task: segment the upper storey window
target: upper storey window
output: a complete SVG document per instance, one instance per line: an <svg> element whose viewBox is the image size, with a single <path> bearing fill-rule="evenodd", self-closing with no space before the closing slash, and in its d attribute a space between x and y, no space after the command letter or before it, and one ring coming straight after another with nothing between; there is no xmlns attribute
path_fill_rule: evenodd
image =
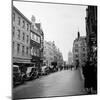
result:
<svg viewBox="0 0 100 100"><path fill-rule="evenodd" d="M21 27L25 28L25 21L23 19L23 26Z"/></svg>
<svg viewBox="0 0 100 100"><path fill-rule="evenodd" d="M14 11L12 17L13 15L13 21L15 21L15 14Z"/></svg>
<svg viewBox="0 0 100 100"><path fill-rule="evenodd" d="M21 18L19 17L18 17L18 24L19 26L21 22Z"/></svg>

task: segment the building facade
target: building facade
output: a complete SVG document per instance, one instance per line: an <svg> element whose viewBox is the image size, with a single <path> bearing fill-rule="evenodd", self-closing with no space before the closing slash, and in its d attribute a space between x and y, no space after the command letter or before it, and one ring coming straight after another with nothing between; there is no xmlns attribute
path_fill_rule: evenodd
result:
<svg viewBox="0 0 100 100"><path fill-rule="evenodd" d="M41 23L37 23L35 24L38 29L39 35L40 33L40 60L41 64L43 64L44 56L43 57L44 44L44 35L41 25Z"/></svg>
<svg viewBox="0 0 100 100"><path fill-rule="evenodd" d="M48 41L50 42L44 41L44 63L47 63L45 64L49 66L54 62L56 62L58 66L62 65L63 63L63 58L62 54L59 49L58 49L54 43L55 42Z"/></svg>
<svg viewBox="0 0 100 100"><path fill-rule="evenodd" d="M21 66L25 65L28 66L31 62L31 55L30 50L31 52L30 45L30 40L31 36L30 32L31 22L20 12L17 8L13 6L12 13L12 50L13 64L17 64Z"/></svg>
<svg viewBox="0 0 100 100"><path fill-rule="evenodd" d="M86 64L87 58L87 48L86 41L86 37L82 36L81 37L79 31L78 33L78 37L74 40L73 47L73 64L76 66L84 66Z"/></svg>
<svg viewBox="0 0 100 100"><path fill-rule="evenodd" d="M43 64L43 47L44 35L40 25L40 23L36 23L34 22L36 21L32 20L31 29L31 38L30 42L31 46L31 50L32 60L31 60L33 64L34 62L35 66L39 66L37 67L41 66L42 62ZM33 19L35 18L31 18Z"/></svg>
<svg viewBox="0 0 100 100"><path fill-rule="evenodd" d="M71 65L73 64L73 54L70 50L70 52L68 52L68 64Z"/></svg>
<svg viewBox="0 0 100 100"><path fill-rule="evenodd" d="M87 47L88 57L88 61L92 63L96 66L97 66L97 6L88 6L88 8L86 10L86 26L87 40Z"/></svg>

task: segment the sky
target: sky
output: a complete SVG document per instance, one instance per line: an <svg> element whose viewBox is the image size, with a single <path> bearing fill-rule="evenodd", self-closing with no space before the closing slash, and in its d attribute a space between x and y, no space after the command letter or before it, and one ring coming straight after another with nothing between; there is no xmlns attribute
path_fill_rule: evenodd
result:
<svg viewBox="0 0 100 100"><path fill-rule="evenodd" d="M77 36L77 32L79 31L81 36L86 36L86 22L85 24L86 10L87 6L78 5L58 4L45 3L27 2L13 1L13 5L18 9L30 20L31 20L31 16L34 15L37 23L38 22L41 23L41 26L43 30L44 34L44 39L47 41L54 41L56 46L59 48L63 55L63 58L66 62L68 59L68 52L71 51L72 51L73 46L73 42Z"/></svg>

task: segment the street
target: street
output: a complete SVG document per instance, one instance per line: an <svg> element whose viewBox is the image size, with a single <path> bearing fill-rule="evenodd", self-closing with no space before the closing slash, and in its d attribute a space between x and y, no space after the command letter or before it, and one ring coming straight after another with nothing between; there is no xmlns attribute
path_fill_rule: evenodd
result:
<svg viewBox="0 0 100 100"><path fill-rule="evenodd" d="M54 73L47 76L42 77L42 78L27 82L23 85L20 86L13 89L13 98L16 99L21 98L19 99L24 98L30 98L43 97L58 96L65 96L74 95L87 94L83 91L84 89L84 81L82 77L81 72L78 68L77 70L65 70Z"/></svg>

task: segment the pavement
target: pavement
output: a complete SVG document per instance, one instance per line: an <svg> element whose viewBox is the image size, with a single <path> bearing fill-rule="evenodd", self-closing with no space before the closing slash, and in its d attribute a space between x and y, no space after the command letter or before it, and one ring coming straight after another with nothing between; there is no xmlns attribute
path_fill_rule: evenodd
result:
<svg viewBox="0 0 100 100"><path fill-rule="evenodd" d="M32 81L27 82L23 85L17 87L13 89L13 99L20 99L33 98L48 97L66 96L81 95L87 94L84 90L84 81L81 70L80 69L80 68L76 70L65 70L54 73L51 74Z"/></svg>

